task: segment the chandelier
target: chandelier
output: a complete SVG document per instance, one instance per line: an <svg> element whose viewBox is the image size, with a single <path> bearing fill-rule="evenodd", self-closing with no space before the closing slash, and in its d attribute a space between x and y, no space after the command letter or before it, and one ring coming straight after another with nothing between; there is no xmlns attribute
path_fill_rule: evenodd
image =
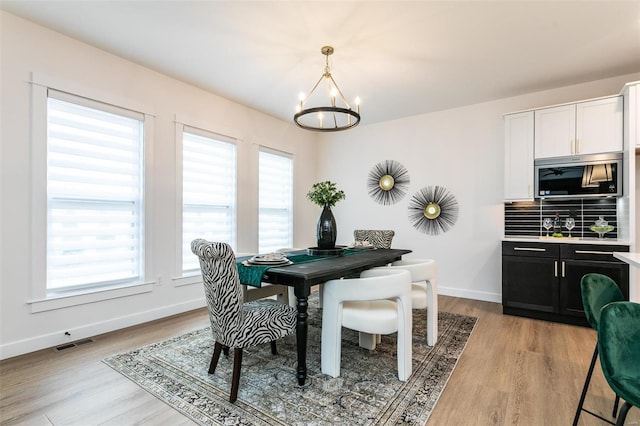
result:
<svg viewBox="0 0 640 426"><path fill-rule="evenodd" d="M350 106L331 74L329 64L329 56L334 53L334 48L330 46L325 46L321 48L321 52L326 58L326 64L323 73L308 95L302 94L294 116L295 123L300 127L307 130L325 132L342 131L356 126L360 121L360 102L359 98L355 98L355 112ZM313 95L320 84L324 79L327 84L327 90L328 97L323 100L323 96L319 94Z"/></svg>

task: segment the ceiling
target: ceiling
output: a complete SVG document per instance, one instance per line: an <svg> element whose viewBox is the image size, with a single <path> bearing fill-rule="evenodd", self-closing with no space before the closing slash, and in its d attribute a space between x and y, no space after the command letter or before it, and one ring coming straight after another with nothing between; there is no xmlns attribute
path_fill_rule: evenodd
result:
<svg viewBox="0 0 640 426"><path fill-rule="evenodd" d="M640 1L384 1L158 1L0 0L0 8L145 66L287 121L291 120L300 94L309 92L324 70L325 58L319 51L323 45L332 45L336 50L329 60L333 76L350 103L358 95L361 99L362 125L631 73L640 72Z"/></svg>

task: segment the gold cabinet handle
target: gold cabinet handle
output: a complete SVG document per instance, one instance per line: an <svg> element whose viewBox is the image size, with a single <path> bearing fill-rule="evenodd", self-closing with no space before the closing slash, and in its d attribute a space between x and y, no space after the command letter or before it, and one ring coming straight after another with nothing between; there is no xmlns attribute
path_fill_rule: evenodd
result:
<svg viewBox="0 0 640 426"><path fill-rule="evenodd" d="M558 262L556 261L554 261L554 276L557 277L558 277Z"/></svg>
<svg viewBox="0 0 640 426"><path fill-rule="evenodd" d="M613 252L598 251L582 250L575 250L575 253L578 254L589 254L608 255L613 255Z"/></svg>
<svg viewBox="0 0 640 426"><path fill-rule="evenodd" d="M562 261L562 276L564 279L565 275L565 263L566 262Z"/></svg>
<svg viewBox="0 0 640 426"><path fill-rule="evenodd" d="M542 248L538 248L522 247L514 247L513 250L516 251L523 251L542 252L546 252L546 249Z"/></svg>

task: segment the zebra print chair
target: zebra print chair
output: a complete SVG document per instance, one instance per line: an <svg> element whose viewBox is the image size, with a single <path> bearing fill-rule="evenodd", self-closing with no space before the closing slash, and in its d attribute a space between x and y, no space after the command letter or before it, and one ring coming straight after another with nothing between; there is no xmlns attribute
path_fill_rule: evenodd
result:
<svg viewBox="0 0 640 426"><path fill-rule="evenodd" d="M277 354L275 340L296 332L296 309L273 300L265 299L242 304L242 294L233 250L228 244L220 242L210 242L203 239L196 239L191 242L191 251L199 257L212 332L215 340L214 350L208 372L214 374L222 349L234 348L234 362L230 395L230 402L235 402L237 398L242 360L242 349L270 342L272 354Z"/></svg>
<svg viewBox="0 0 640 426"><path fill-rule="evenodd" d="M394 230L354 230L354 238L356 242L360 242L365 241L371 243L372 246L376 248L387 249L391 247L392 240L395 234Z"/></svg>

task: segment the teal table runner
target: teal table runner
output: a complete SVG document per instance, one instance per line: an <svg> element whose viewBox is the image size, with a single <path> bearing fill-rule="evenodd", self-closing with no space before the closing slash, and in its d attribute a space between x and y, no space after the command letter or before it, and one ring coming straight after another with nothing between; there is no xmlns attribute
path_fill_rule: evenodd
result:
<svg viewBox="0 0 640 426"><path fill-rule="evenodd" d="M261 287L261 283L262 277L267 270L272 267L283 267L288 265L276 265L272 266L268 265L246 265L241 262L236 262L239 275L240 283L256 287ZM327 256L316 256L305 254L291 254L286 257L294 264L304 263L325 260L331 258ZM349 249L345 249L342 255L350 255L360 253L367 250Z"/></svg>

